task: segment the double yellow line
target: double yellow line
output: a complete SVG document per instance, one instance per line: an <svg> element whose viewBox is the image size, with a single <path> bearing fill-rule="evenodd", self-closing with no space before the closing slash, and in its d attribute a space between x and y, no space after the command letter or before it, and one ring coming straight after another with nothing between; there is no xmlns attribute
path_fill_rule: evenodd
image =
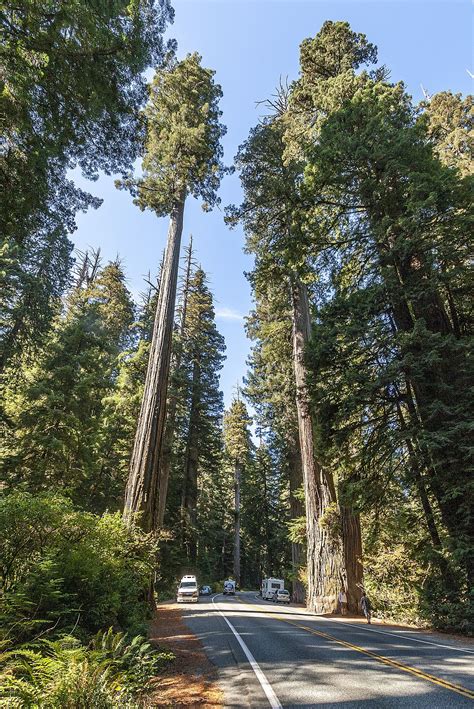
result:
<svg viewBox="0 0 474 709"><path fill-rule="evenodd" d="M358 646L340 639L327 633L308 627L287 619L283 616L262 610L262 607L239 599L245 604L268 616L325 639L329 640L370 657L378 661L402 671L406 672L426 681L428 681L441 687L457 693L467 698L474 699L474 692L465 687L449 682L397 661L377 654Z"/></svg>

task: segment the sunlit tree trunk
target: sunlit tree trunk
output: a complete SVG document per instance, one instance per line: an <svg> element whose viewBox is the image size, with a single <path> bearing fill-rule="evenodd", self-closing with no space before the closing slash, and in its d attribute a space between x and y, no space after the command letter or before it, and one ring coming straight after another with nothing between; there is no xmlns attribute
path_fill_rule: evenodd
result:
<svg viewBox="0 0 474 709"><path fill-rule="evenodd" d="M157 504L156 519L157 527L162 527L164 522L168 487L170 474L172 452L176 421L176 413L178 398L175 394L169 398L164 436L159 466L158 495ZM191 272L192 256L192 235L187 249L186 270L182 298L182 303L181 316L179 326L179 333L182 339L184 335L186 325L187 305ZM174 361L174 369L178 372L181 365L181 348L177 354Z"/></svg>
<svg viewBox="0 0 474 709"><path fill-rule="evenodd" d="M307 607L315 613L327 613L336 610L337 595L344 582L344 569L341 540L339 536L331 527L331 518L337 509L336 494L332 477L325 472L317 460L314 445L314 436L307 381L307 370L304 359L305 348L310 336L310 319L307 289L301 281L294 279L291 288L293 319L293 356L296 390L296 401L305 498L307 537Z"/></svg>
<svg viewBox="0 0 474 709"><path fill-rule="evenodd" d="M139 524L146 532L157 528L157 512L156 499L159 487L159 464L165 420L174 315L185 199L183 197L171 210L166 252L155 318L144 390L135 438L124 502L124 519L130 523L136 513L140 513Z"/></svg>
<svg viewBox="0 0 474 709"><path fill-rule="evenodd" d="M359 514L347 506L341 505L340 509L344 557L345 579L345 586L347 598L347 606L349 611L355 614L360 614L360 602L363 585L362 542L360 520Z"/></svg>

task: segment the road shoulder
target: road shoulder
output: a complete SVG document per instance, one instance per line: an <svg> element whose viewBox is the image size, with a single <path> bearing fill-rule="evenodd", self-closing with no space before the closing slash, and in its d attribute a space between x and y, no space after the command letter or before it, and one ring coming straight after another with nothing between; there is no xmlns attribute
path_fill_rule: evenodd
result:
<svg viewBox="0 0 474 709"><path fill-rule="evenodd" d="M411 634L412 638L420 637L433 642L442 644L446 641L452 641L454 647L459 644L471 650L474 650L474 637L453 632L438 630L434 628L421 625L417 625L397 622L388 618L380 618L373 616L370 628L375 630ZM361 615L347 614L343 616L337 613L316 614L306 609L305 605L300 603L296 604L284 605L276 604L270 601L265 600L252 593L255 597L249 600L257 600L263 605L267 606L271 609L283 609L300 613L307 615L311 618L333 621L343 624L367 627L367 620ZM240 599L245 601L248 599Z"/></svg>
<svg viewBox="0 0 474 709"><path fill-rule="evenodd" d="M184 622L181 609L174 603L167 602L158 605L150 627L150 640L175 654L175 659L155 681L149 700L149 707L195 706L219 709L223 707L223 694L217 682L217 668L209 660L201 642Z"/></svg>

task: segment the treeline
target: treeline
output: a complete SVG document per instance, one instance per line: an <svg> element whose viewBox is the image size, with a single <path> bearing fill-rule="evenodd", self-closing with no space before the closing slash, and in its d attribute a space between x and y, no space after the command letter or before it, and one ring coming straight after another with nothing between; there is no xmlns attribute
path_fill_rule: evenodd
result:
<svg viewBox="0 0 474 709"><path fill-rule="evenodd" d="M246 323L253 345L246 381L225 413L219 383L226 347L216 325L212 293L191 241L180 256L186 201L192 195L208 210L219 202L218 190L226 169L222 162L221 89L196 53L179 61L161 36L173 13L167 2L140 1L135 3L9 4L2 18L7 79L2 97L7 116L2 157L2 377L2 499L0 503L1 594L2 691L9 702L42 701L47 705L136 706L141 689L167 658L120 633L146 633L153 591L170 596L181 573L198 572L201 582L215 583L232 574L241 586L256 587L264 575L281 576L292 583L294 596L316 611L333 611L339 589L346 588L350 609L357 612L361 589L366 588L378 614L469 631L472 620L472 482L469 465L472 406L469 350L472 326L470 272L471 99L444 92L415 107L402 84L389 83L387 68L376 67L377 49L343 22L326 22L315 38L302 42L300 77L268 102L268 117L255 127L235 158L243 189L243 204L228 209L227 222L243 224L255 266L249 276L256 304ZM77 210L100 205L66 177L73 166L94 180L100 170L122 176L116 186L131 193L137 206L169 219L167 246L139 304L132 300L120 260L104 264L99 251L73 255L70 239ZM151 64L158 67L148 88L141 74ZM138 156L143 162L138 176L131 170ZM245 401L255 410L252 422Z"/></svg>
<svg viewBox="0 0 474 709"><path fill-rule="evenodd" d="M1 597L0 614L0 699L12 706L140 706L149 681L170 658L144 642L151 610L151 590L169 598L181 573L196 570L203 581L215 582L234 572L242 583L257 584L263 569L283 568L286 562L285 491L274 453L264 447L254 450L245 405L238 397L225 417L219 379L226 346L216 327L212 293L190 242L178 276L184 208L188 195L203 199L205 210L213 207L224 168L221 161L220 89L196 53L177 62L172 41L165 45L161 35L174 14L167 2L142 1L135 3L9 4L1 18L4 40L5 83L2 98L6 117L2 158L2 318L1 341L2 395L2 498L0 502ZM123 175L117 186L130 190L138 206L170 218L167 249L139 304L132 300L120 259L104 263L99 250L73 254L71 240L76 212L101 203L74 186L67 173L76 167L93 180L101 171ZM141 73L150 63L159 67L148 88ZM142 170L137 180L130 171L137 157L142 156ZM256 518L255 503L263 513Z"/></svg>
<svg viewBox="0 0 474 709"><path fill-rule="evenodd" d="M350 610L356 611L363 586L368 590L378 614L468 630L472 623L473 554L471 447L472 419L472 366L469 355L472 341L472 283L468 264L471 252L472 146L472 100L445 91L415 106L402 83L391 84L387 67L376 67L377 48L343 22L326 22L316 37L302 42L299 78L288 87L282 86L267 104L268 116L253 129L236 157L244 194L242 205L229 209L228 222L241 222L247 234L247 251L255 256L255 265L249 276L256 304L247 327L254 344L247 390L267 440L279 439L291 466L293 491L303 487L305 497L307 606L318 612L333 610L338 588L346 588ZM293 539L301 539L301 523L294 521Z"/></svg>
<svg viewBox="0 0 474 709"><path fill-rule="evenodd" d="M129 169L140 154L143 137L141 110L149 93L142 72L150 65L160 66L175 42L165 43L162 34L174 15L168 2L27 2L4 2L0 16L2 39L2 148L0 157L2 200L0 215L1 249L2 498L0 502L0 703L10 706L139 706L148 682L170 658L144 642L149 613L146 598L157 550L156 539L124 524L119 511L139 395L130 381L140 381L139 371L126 377L124 360L132 362L142 326L147 332L145 308L138 319L119 262L102 265L91 253L74 262L69 235L74 231L76 211L99 206L100 201L76 187L68 176L74 167L93 180L100 171L119 174Z"/></svg>

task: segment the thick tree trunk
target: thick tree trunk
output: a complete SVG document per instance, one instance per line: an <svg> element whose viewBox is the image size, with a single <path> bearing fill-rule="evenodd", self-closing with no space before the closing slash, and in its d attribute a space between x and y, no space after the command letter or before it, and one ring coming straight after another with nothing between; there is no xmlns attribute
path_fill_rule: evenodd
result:
<svg viewBox="0 0 474 709"><path fill-rule="evenodd" d="M303 474L299 439L295 438L288 442L288 458L289 472L290 494L290 514L292 520L302 517L304 514L304 503L299 499L294 496L295 491L300 490L303 485ZM305 599L305 591L303 583L298 579L298 571L303 559L304 549L302 544L292 542L291 547L292 568L294 579L292 583L292 594L294 602L303 603Z"/></svg>
<svg viewBox="0 0 474 709"><path fill-rule="evenodd" d="M360 521L359 514L355 513L350 507L345 506L341 506L340 510L342 523L342 530L346 584L347 606L349 611L355 614L360 614L360 601L362 593L363 583L362 544Z"/></svg>
<svg viewBox="0 0 474 709"><path fill-rule="evenodd" d="M144 390L130 466L129 476L125 492L124 519L130 524L136 513L140 513L139 524L146 532L157 528L157 508L156 501L159 485L158 466L161 450L165 420L172 337L179 262L179 255L183 224L184 198L171 211L167 245L154 325Z"/></svg>
<svg viewBox="0 0 474 709"><path fill-rule="evenodd" d="M159 464L159 485L156 514L156 519L157 527L162 527L164 523L167 495L171 466L171 461L176 420L177 400L176 395L172 395L169 400L162 449ZM183 293L182 300L182 308L179 329L180 336L183 337L186 325L187 306L187 302L191 272L192 256L192 235L189 244ZM179 352L173 364L175 371L179 371L181 364L181 357Z"/></svg>
<svg viewBox="0 0 474 709"><path fill-rule="evenodd" d="M238 586L240 586L241 565L240 562L241 551L240 546L240 508L241 486L241 469L239 464L236 464L234 470L234 540L233 569L234 578Z"/></svg>
<svg viewBox="0 0 474 709"><path fill-rule="evenodd" d="M314 435L307 382L307 370L304 359L305 347L310 337L310 320L307 288L298 279L292 283L291 292L293 311L293 359L296 389L296 401L305 497L307 540L307 605L310 610L317 613L329 613L336 609L338 592L343 585L344 575L342 548L340 537L327 523L337 508L335 488L332 477L324 472L316 458L314 446Z"/></svg>

